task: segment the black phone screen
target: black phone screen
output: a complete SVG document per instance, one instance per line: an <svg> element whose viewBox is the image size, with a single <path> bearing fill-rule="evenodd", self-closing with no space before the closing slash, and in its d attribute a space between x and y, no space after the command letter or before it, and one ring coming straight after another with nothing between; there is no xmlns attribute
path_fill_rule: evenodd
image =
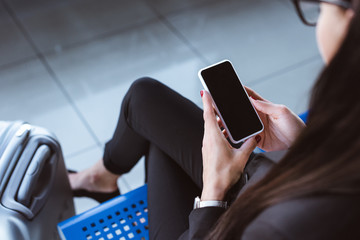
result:
<svg viewBox="0 0 360 240"><path fill-rule="evenodd" d="M230 62L225 61L201 71L201 75L226 125L232 137L236 141L238 141L262 130L263 126L250 101L237 75Z"/></svg>

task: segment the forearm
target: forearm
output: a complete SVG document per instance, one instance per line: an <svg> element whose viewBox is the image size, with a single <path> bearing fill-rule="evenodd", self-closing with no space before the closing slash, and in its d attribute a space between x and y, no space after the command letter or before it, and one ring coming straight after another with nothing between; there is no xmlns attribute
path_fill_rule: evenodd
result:
<svg viewBox="0 0 360 240"><path fill-rule="evenodd" d="M201 208L193 210L189 216L189 228L184 234L183 233L179 239L180 240L197 240L204 239L206 236L214 226L217 221L225 211L225 209L224 208L216 207L207 207L205 208Z"/></svg>

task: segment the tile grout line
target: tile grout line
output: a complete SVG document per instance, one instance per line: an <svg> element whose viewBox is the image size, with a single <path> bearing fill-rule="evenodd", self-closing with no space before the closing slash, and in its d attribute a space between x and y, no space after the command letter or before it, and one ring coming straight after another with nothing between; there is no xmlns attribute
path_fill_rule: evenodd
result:
<svg viewBox="0 0 360 240"><path fill-rule="evenodd" d="M128 30L134 28L148 24L152 23L157 20L159 20L159 18L157 14L156 14L155 18L150 18L141 22L132 24L120 29L118 29L107 32L97 35L85 40L83 40L65 45L61 48L62 51L72 49L99 40L112 37ZM12 67L12 66L17 64L22 63L36 59L39 56L35 55L20 60L0 65L0 70ZM58 53L54 50L47 49L46 51L42 51L43 55L52 55ZM171 14L177 14L182 12L185 11L191 7L185 7L185 8L175 11L168 13ZM193 6L197 7L200 7L206 3L201 3L203 4L196 4ZM147 4L152 11L155 12L152 6L150 6ZM1 3L5 1L1 0Z"/></svg>
<svg viewBox="0 0 360 240"><path fill-rule="evenodd" d="M61 51L71 50L72 49L77 48L96 41L111 38L122 33L134 28L140 27L144 25L145 24L150 24L159 19L156 18L151 18L142 22L141 22L126 26L126 27L114 30L96 35L90 38L71 43L68 44L61 47ZM56 50L45 50L43 54L46 55L50 56L56 54L57 54Z"/></svg>
<svg viewBox="0 0 360 240"><path fill-rule="evenodd" d="M163 23L173 34L189 48L196 56L200 58L200 59L205 65L209 65L210 63L191 43L176 27L172 25L168 19L160 13L152 6L149 3L145 2L148 6L155 14L158 17L159 21Z"/></svg>
<svg viewBox="0 0 360 240"><path fill-rule="evenodd" d="M281 69L277 71L273 72L249 82L249 85L254 86L277 76L285 74L294 70L298 68L314 62L319 59L319 55L318 54L314 56L313 56L301 61L287 67Z"/></svg>
<svg viewBox="0 0 360 240"><path fill-rule="evenodd" d="M209 65L210 63L190 42L177 28L170 23L168 19L156 10L153 6L148 3L144 3L147 4L152 11L156 14L161 22L168 27L171 32L179 38L182 42L186 44L195 55L199 57L204 64ZM264 81L264 80L272 78L278 75L284 74L291 71L315 61L319 58L319 54L313 56L289 66L264 76L249 82L249 84L254 85L256 85ZM278 1L281 3L285 5L282 1Z"/></svg>
<svg viewBox="0 0 360 240"><path fill-rule="evenodd" d="M73 109L97 145L97 146L101 147L102 146L100 141L79 109L74 102L69 93L68 93L63 85L47 61L45 57L40 51L25 28L17 17L13 10L11 8L6 2L2 1L3 5L5 9L11 17L14 22L18 28L35 52L37 57L41 61L45 68L48 72L59 89L70 104Z"/></svg>
<svg viewBox="0 0 360 240"><path fill-rule="evenodd" d="M127 26L123 28L111 31L96 35L95 36L85 40L82 40L64 45L61 47L61 51L71 50L72 49L77 48L90 43L100 40L110 38L124 32L128 31L129 29L136 28L145 24L150 24L156 21L160 21L159 20L156 15L155 17L142 22ZM0 70L9 68L20 63L25 63L32 60L37 59L39 54L36 52L34 56L32 56L22 59L18 60L8 63L0 65ZM38 49L40 54L40 52L42 52L43 57L44 56L52 56L58 53L56 52L58 51L51 49L45 49L43 52ZM32 44L31 47L33 48ZM19 27L18 24L17 27Z"/></svg>
<svg viewBox="0 0 360 240"><path fill-rule="evenodd" d="M159 20L159 18L157 14L155 14L155 18L150 18L141 22L130 25L123 28L114 30L97 35L94 36L88 39L75 42L62 46L61 50L63 51L79 47L80 46L99 40L112 37L128 30L134 28L148 24L152 23L157 20ZM12 66L17 64L22 63L36 59L39 56L35 55L20 60L1 65L0 66L0 70L12 67ZM42 52L44 56L45 55L52 55L58 53L54 50L48 50ZM190 7L185 7L185 8L172 12L169 13L171 14L177 14L187 10ZM203 6L204 2L203 4L198 4L194 6L198 7ZM152 8L154 7L149 6L154 13L156 11Z"/></svg>
<svg viewBox="0 0 360 240"><path fill-rule="evenodd" d="M206 65L210 65L210 62L201 54L199 50L195 48L185 36L168 21L165 16L159 15L159 19L165 26L169 28L170 31L176 36L186 45L187 45L194 54L199 57L202 62Z"/></svg>

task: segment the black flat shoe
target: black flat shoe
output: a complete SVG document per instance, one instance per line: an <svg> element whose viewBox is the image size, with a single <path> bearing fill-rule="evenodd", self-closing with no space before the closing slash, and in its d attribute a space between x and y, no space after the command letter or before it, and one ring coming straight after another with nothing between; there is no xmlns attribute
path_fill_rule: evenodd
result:
<svg viewBox="0 0 360 240"><path fill-rule="evenodd" d="M111 199L121 194L119 190L119 189L109 193L99 192L92 192L87 190L81 189L77 190L73 190L72 192L74 197L88 197L93 199L99 202L100 203L102 203ZM69 174L70 173L78 173L75 171L71 170L67 170Z"/></svg>

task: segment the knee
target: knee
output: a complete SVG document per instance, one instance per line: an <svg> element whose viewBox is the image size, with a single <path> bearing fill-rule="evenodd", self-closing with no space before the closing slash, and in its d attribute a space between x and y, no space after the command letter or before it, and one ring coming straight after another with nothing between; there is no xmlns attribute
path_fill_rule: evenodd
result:
<svg viewBox="0 0 360 240"><path fill-rule="evenodd" d="M144 91L148 92L147 91L158 88L161 84L162 85L159 81L149 77L144 77L136 80L131 84L130 90L131 90L134 92L138 92L143 93Z"/></svg>
<svg viewBox="0 0 360 240"><path fill-rule="evenodd" d="M151 95L157 92L164 85L157 80L148 77L144 77L138 79L133 82L129 90L130 90L132 96L142 96L142 98L149 95L150 94Z"/></svg>

